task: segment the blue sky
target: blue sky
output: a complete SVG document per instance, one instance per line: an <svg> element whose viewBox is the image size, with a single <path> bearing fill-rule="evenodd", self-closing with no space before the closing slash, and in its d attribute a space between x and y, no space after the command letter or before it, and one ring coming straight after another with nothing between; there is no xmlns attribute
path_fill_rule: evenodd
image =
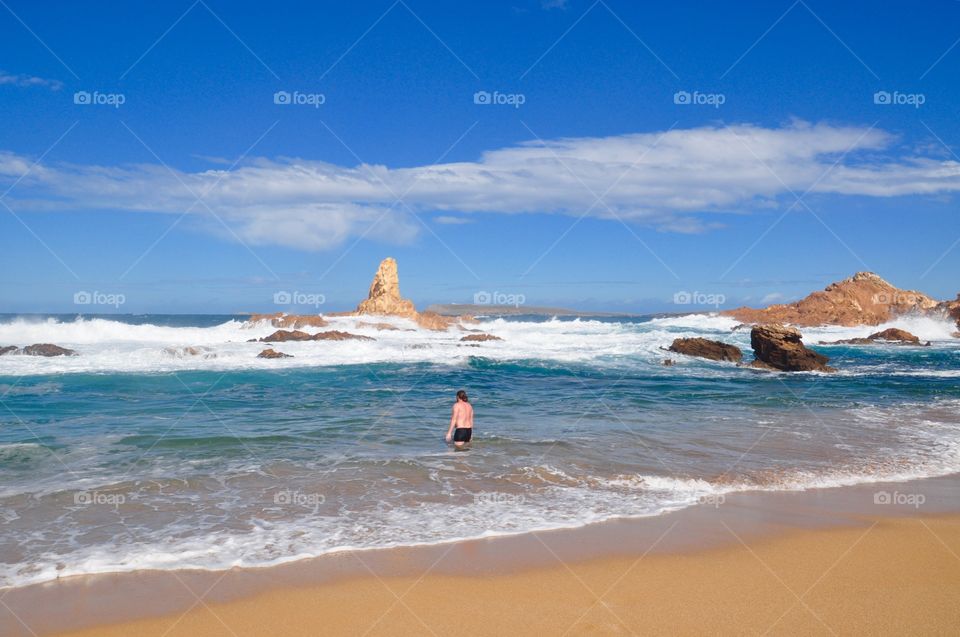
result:
<svg viewBox="0 0 960 637"><path fill-rule="evenodd" d="M378 261L389 254L399 260L403 292L422 306L432 302L471 302L478 291L520 295L530 304L627 311L677 311L676 292L722 295L726 306L792 299L866 268L899 285L946 298L960 292L959 190L960 2L824 2L663 3L515 0L511 2L297 2L37 3L6 0L0 8L0 195L0 312L196 312L273 311L278 290L323 296L325 310L349 309L363 296ZM122 307L75 305L79 291L124 295Z"/></svg>

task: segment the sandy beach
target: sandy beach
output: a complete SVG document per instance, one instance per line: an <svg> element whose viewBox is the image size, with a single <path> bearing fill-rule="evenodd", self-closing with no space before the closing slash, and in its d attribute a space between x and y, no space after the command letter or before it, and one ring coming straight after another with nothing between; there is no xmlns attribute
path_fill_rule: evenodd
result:
<svg viewBox="0 0 960 637"><path fill-rule="evenodd" d="M60 634L75 637L302 635L331 634L384 635L465 634L472 635L775 634L860 634L864 635L957 634L960 624L960 516L949 516L879 519L851 528L805 530L702 551L644 555L570 562L503 575L453 576L428 573L421 576L381 577L373 573L328 585L279 589L226 603L197 602L188 612Z"/></svg>

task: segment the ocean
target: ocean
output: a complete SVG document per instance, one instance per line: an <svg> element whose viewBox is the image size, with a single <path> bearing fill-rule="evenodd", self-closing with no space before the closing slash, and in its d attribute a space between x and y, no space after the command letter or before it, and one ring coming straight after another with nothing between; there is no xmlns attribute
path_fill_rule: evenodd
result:
<svg viewBox="0 0 960 637"><path fill-rule="evenodd" d="M272 565L343 550L434 543L585 525L614 518L653 516L707 501L721 507L725 493L755 490L802 490L946 475L960 470L960 340L949 338L954 326L926 317L891 322L933 343L930 347L816 345L818 341L864 336L880 327L803 329L805 343L830 356L838 374L764 372L662 352L679 336L702 336L737 344L750 359L749 330L733 330L734 320L711 315L586 319L527 316L483 319L479 328L504 339L472 345L460 342L463 331L428 332L398 318L396 332L357 326L355 317L331 318L331 327L374 337L376 341L278 343L271 346L294 357L274 361L255 358L267 344L246 342L276 331L267 323L251 324L232 316L7 316L0 316L0 346L52 343L78 350L77 357L0 356L0 587L20 586L70 575L138 570ZM475 440L468 451L454 451L443 442L456 390L467 389L476 412Z"/></svg>

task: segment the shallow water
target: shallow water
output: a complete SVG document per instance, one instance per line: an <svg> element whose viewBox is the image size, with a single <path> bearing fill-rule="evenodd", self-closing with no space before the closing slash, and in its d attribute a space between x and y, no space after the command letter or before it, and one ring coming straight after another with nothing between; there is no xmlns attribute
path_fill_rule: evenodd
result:
<svg viewBox="0 0 960 637"><path fill-rule="evenodd" d="M948 474L960 471L960 350L946 323L916 318L893 323L934 342L929 348L822 346L839 374L778 374L670 355L658 349L680 335L719 338L749 351L749 335L727 318L693 315L685 317L594 320L488 319L479 327L505 339L472 347L460 342L461 332L428 333L400 320L397 332L357 328L354 318L334 319L331 327L374 336L377 342L316 342L275 344L294 359L256 359L264 344L245 342L275 331L268 323L250 327L229 317L0 318L0 345L51 342L78 350L81 356L66 358L0 356L0 586L20 585L68 574L139 569L265 565L350 548L416 544L579 525L615 517L654 515L741 490L794 490ZM455 390L467 388L476 409L477 429L471 451L455 452L442 443ZM865 335L877 328L804 329L805 343ZM189 346L207 348L195 357L177 350Z"/></svg>

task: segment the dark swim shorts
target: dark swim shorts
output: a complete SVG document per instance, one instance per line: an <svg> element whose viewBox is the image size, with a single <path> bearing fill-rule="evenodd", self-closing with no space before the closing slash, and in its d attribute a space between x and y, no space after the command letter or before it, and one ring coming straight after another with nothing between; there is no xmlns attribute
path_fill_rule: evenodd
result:
<svg viewBox="0 0 960 637"><path fill-rule="evenodd" d="M472 428L455 428L453 438L453 442L470 442L472 435Z"/></svg>

